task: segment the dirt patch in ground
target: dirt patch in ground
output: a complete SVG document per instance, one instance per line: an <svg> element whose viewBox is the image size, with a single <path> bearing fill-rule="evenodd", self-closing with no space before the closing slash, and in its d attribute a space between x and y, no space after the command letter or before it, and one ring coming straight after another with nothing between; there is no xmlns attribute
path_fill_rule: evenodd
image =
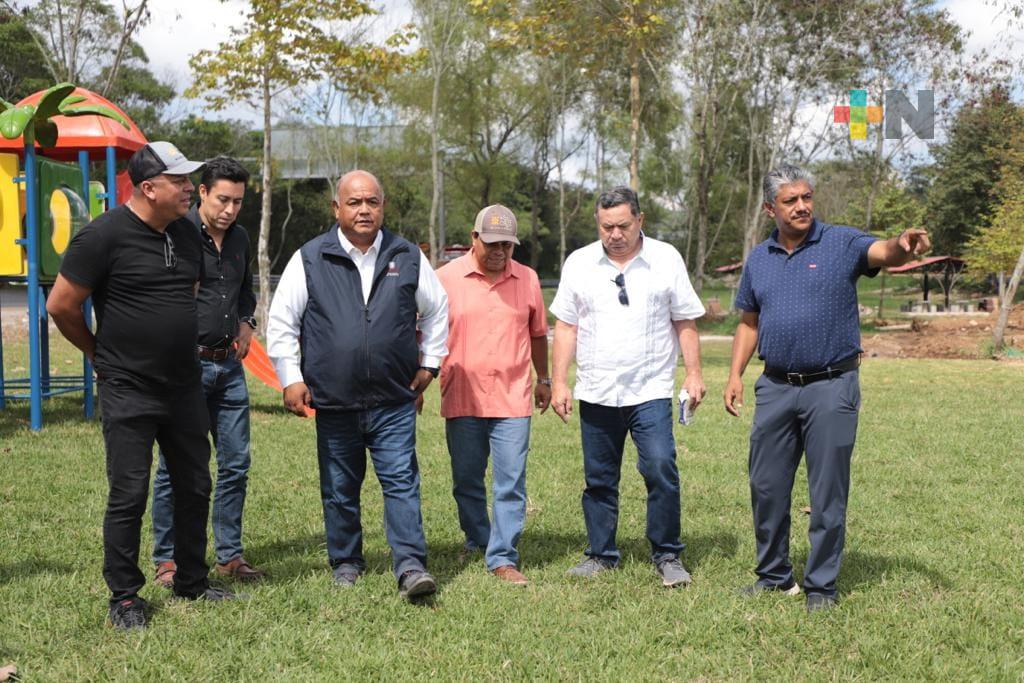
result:
<svg viewBox="0 0 1024 683"><path fill-rule="evenodd" d="M975 359L985 357L991 348L992 332L997 320L997 313L979 313L968 315L929 315L915 317L910 324L910 329L899 329L906 326L905 320L892 321L894 330L862 331L862 345L867 357L945 358ZM1011 348L1024 349L1024 306L1018 306L1012 311L1004 336L1004 343Z"/></svg>

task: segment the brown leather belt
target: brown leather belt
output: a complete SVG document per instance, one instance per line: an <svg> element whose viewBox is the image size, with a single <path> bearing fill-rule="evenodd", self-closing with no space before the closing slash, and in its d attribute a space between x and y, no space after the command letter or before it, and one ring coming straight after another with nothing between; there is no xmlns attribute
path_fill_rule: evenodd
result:
<svg viewBox="0 0 1024 683"><path fill-rule="evenodd" d="M768 366L764 366L764 374L770 378L782 380L792 385L800 386L826 379L831 379L858 368L861 360L860 354L851 358L821 370L806 372L789 372Z"/></svg>
<svg viewBox="0 0 1024 683"><path fill-rule="evenodd" d="M233 350L230 348L216 348L199 345L198 348L198 355L200 359L207 360L220 361L229 358Z"/></svg>

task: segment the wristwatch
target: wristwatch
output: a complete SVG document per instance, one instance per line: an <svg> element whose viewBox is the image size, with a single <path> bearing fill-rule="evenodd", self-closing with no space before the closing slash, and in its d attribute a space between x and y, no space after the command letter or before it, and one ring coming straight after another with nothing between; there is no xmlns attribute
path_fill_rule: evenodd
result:
<svg viewBox="0 0 1024 683"><path fill-rule="evenodd" d="M545 385L546 386L550 387L552 386L552 382L551 378L538 378L537 380L537 384Z"/></svg>
<svg viewBox="0 0 1024 683"><path fill-rule="evenodd" d="M428 371L432 376L433 378L437 378L439 373L439 368L433 367L420 366L420 369Z"/></svg>
<svg viewBox="0 0 1024 683"><path fill-rule="evenodd" d="M239 322L248 324L254 330L258 327L256 318L252 316L245 316L240 318L239 317Z"/></svg>

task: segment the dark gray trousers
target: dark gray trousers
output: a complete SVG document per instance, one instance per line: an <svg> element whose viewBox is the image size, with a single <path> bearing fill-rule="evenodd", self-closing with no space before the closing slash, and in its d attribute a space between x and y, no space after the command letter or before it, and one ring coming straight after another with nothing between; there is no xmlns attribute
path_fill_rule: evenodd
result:
<svg viewBox="0 0 1024 683"><path fill-rule="evenodd" d="M758 584L769 586L783 586L794 578L789 556L791 494L801 455L806 452L807 470L811 509L809 532L810 549L805 570L803 586L806 592L835 596L845 536L845 517L850 481L850 464L855 441L860 403L859 374L855 369L831 380L823 380L800 387L761 375L755 383L756 405L750 441L749 472L756 544Z"/></svg>

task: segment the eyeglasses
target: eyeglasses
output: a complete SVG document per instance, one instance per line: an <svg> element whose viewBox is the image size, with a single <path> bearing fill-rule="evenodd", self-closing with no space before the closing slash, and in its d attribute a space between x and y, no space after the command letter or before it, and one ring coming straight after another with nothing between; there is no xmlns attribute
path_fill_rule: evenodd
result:
<svg viewBox="0 0 1024 683"><path fill-rule="evenodd" d="M177 263L177 259L174 248L174 244L169 234L165 230L164 233L165 241L164 245L165 267L171 270L175 270Z"/></svg>
<svg viewBox="0 0 1024 683"><path fill-rule="evenodd" d="M629 298L625 286L624 275L620 273L611 281L616 284L619 289L618 294L618 299L621 305L625 306L629 306Z"/></svg>

